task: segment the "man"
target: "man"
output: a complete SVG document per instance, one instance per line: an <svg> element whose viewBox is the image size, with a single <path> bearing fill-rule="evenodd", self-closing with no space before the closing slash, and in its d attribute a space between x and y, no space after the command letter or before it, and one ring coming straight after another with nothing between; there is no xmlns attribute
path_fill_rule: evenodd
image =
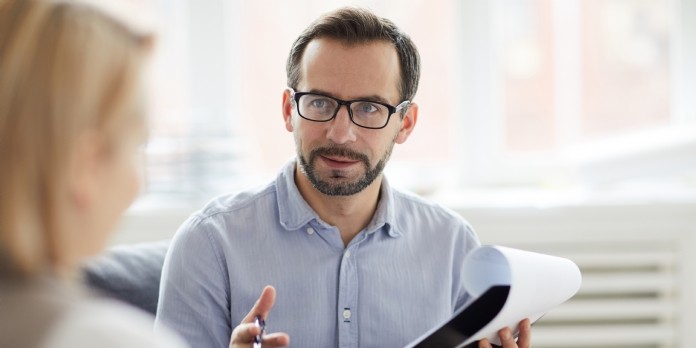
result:
<svg viewBox="0 0 696 348"><path fill-rule="evenodd" d="M417 123L418 107L413 101L419 78L419 57L413 42L391 22L362 9L344 8L318 18L295 42L287 62L288 88L284 91L282 110L286 129L294 135L297 157L282 169L276 180L261 189L218 198L190 218L176 233L164 267L157 322L178 330L195 347L226 347L231 338L231 346L248 347L259 330L254 321L257 316L268 320L268 329L286 333L265 335L264 347L292 344L297 347L401 347L446 320L470 299L463 287L461 266L467 253L480 244L470 226L456 213L391 187L382 173L395 144L405 143ZM519 340L520 347L529 347L529 325L524 321ZM502 335L505 348L518 347L507 328Z"/></svg>

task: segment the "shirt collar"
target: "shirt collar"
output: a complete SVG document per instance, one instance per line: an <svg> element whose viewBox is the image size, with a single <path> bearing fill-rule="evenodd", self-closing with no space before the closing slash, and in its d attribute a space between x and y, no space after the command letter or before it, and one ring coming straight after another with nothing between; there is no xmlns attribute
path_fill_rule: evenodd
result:
<svg viewBox="0 0 696 348"><path fill-rule="evenodd" d="M278 175L276 182L276 187L278 199L277 201L279 214L280 224L288 230L298 230L314 219L318 219L317 215L300 194L298 189L294 181L294 176L296 164L295 158L285 164Z"/></svg>
<svg viewBox="0 0 696 348"><path fill-rule="evenodd" d="M378 230L384 226L385 232L391 237L399 237L401 234L397 224L394 192L385 176L383 175L380 192L380 199L376 210L372 220L367 228L368 234Z"/></svg>
<svg viewBox="0 0 696 348"><path fill-rule="evenodd" d="M296 160L292 159L285 164L278 175L276 182L276 187L278 198L279 223L287 230L298 230L313 220L320 220L316 213L303 198L298 189L294 180ZM395 210L394 193L386 178L383 176L380 194L380 200L372 220L368 225L367 232L371 233L381 229L383 226L387 234L392 237L397 237L402 234L397 227Z"/></svg>

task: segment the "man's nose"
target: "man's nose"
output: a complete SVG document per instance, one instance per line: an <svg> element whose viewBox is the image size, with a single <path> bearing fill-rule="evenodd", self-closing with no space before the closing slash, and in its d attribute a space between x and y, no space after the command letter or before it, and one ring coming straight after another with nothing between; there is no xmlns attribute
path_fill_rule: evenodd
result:
<svg viewBox="0 0 696 348"><path fill-rule="evenodd" d="M341 105L334 119L328 122L327 138L337 144L343 144L352 142L356 140L356 136L355 131L358 126L354 124L350 118L348 106L344 105Z"/></svg>

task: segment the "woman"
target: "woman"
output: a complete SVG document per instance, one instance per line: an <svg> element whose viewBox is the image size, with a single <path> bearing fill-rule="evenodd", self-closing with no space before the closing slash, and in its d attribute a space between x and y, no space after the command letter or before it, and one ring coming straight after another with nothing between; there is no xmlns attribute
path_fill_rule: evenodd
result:
<svg viewBox="0 0 696 348"><path fill-rule="evenodd" d="M167 332L152 332L152 318L133 309L90 295L79 285L77 267L82 260L101 251L119 217L136 195L138 188L137 158L147 133L143 114L141 72L153 39L145 26L121 16L118 7L106 7L106 1L76 1L0 0L0 347L183 347L181 341Z"/></svg>

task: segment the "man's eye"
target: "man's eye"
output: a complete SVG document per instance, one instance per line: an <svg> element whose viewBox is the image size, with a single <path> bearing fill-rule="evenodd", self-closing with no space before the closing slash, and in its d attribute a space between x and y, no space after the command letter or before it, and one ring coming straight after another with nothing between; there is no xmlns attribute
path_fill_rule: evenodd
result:
<svg viewBox="0 0 696 348"><path fill-rule="evenodd" d="M329 102L325 99L315 99L309 104L313 107L318 108L324 108L329 106Z"/></svg>
<svg viewBox="0 0 696 348"><path fill-rule="evenodd" d="M360 103L357 108L358 111L362 113L372 113L378 111L378 109L374 104L370 103Z"/></svg>

